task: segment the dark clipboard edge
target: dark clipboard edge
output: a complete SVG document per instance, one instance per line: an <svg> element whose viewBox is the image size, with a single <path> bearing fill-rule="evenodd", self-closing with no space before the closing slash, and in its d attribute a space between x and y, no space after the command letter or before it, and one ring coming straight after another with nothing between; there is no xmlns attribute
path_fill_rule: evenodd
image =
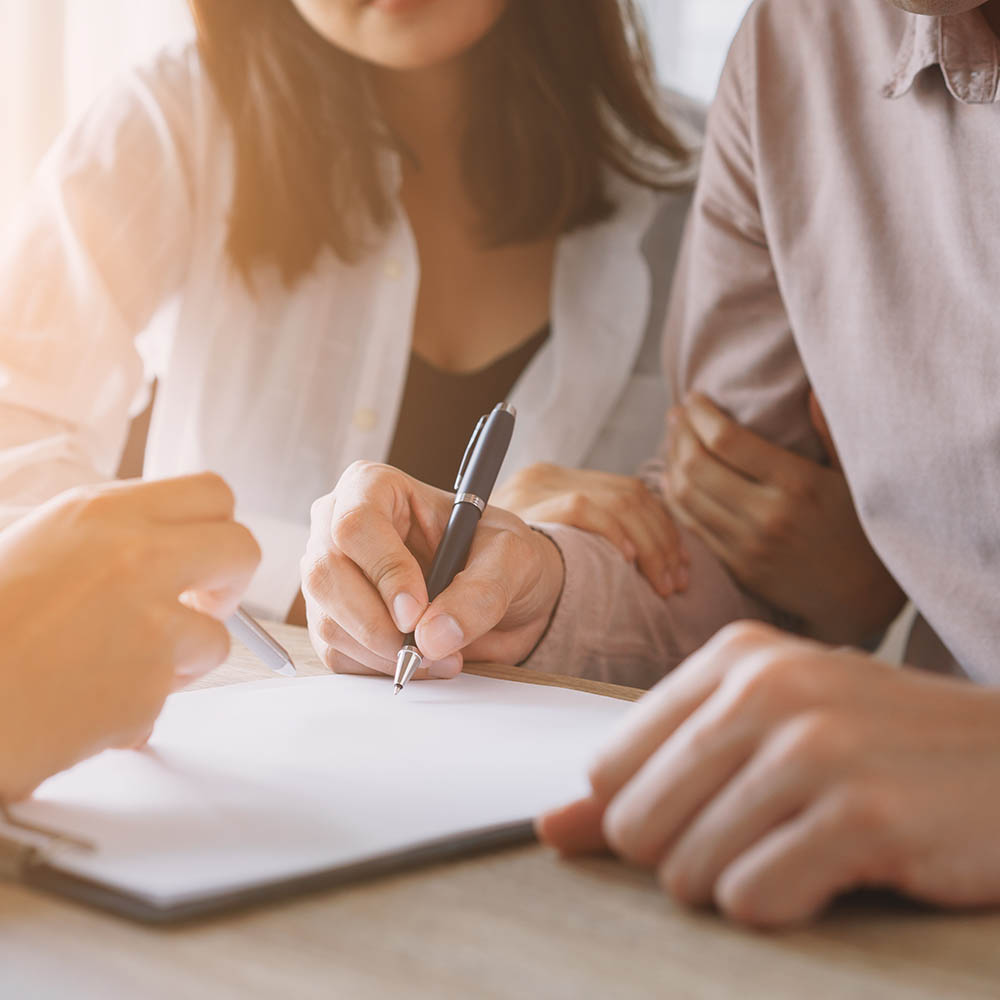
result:
<svg viewBox="0 0 1000 1000"><path fill-rule="evenodd" d="M115 889L86 879L68 874L46 864L31 864L22 871L19 883L148 925L164 926L197 920L285 899L292 896L314 893L446 861L505 849L536 840L532 821L521 821L427 842L410 848L341 867L266 883L243 890L195 899L167 907L159 906L147 898Z"/></svg>

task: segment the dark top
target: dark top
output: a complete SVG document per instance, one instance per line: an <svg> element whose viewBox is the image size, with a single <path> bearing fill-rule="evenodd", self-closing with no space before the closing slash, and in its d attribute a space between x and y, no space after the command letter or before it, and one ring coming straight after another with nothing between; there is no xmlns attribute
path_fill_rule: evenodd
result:
<svg viewBox="0 0 1000 1000"><path fill-rule="evenodd" d="M448 373L412 353L394 438L387 462L421 481L451 492L468 441L480 417L489 412L497 403L505 401L520 376L549 336L550 328L548 324L529 340L483 369L469 373Z"/></svg>

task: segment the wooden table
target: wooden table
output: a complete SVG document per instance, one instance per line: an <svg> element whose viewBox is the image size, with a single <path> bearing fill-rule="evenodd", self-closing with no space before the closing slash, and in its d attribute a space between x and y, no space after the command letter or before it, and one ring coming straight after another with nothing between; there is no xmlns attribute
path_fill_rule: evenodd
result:
<svg viewBox="0 0 1000 1000"><path fill-rule="evenodd" d="M673 905L646 875L605 859L565 862L539 846L531 846L401 875L176 929L149 929L13 886L0 886L0 999L139 998L181 1000L228 998L555 998L688 997L711 998L972 998L1000 997L1000 914L943 915L879 899L843 903L815 926L789 933L760 935L731 926L712 913L691 913ZM235 651L229 662L202 683L230 683L271 676L243 653ZM305 675L324 672L309 651L304 631L277 628ZM563 680L579 687L633 698L635 692ZM524 670L486 669L480 672L526 679ZM534 675L531 679L549 684L560 680Z"/></svg>

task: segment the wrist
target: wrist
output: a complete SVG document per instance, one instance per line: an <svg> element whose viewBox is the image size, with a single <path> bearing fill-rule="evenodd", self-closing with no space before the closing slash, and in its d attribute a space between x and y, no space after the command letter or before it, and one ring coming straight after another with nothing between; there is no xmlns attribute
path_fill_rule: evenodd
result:
<svg viewBox="0 0 1000 1000"><path fill-rule="evenodd" d="M525 664L533 655L546 638L559 605L565 582L565 563L561 550L555 541L545 531L529 525L538 543L541 562L541 576L537 591L542 597L542 605L536 616L535 627L529 637L530 644L526 644L528 652L517 662L519 666Z"/></svg>

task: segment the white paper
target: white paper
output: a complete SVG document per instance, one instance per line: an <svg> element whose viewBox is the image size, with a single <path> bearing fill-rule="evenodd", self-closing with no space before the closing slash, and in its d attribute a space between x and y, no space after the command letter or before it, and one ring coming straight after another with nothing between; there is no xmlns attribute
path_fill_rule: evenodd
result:
<svg viewBox="0 0 1000 1000"><path fill-rule="evenodd" d="M398 698L385 678L333 676L237 685L171 696L145 751L110 751L44 783L31 801L13 810L17 817L90 839L99 847L93 854L70 850L59 853L58 867L166 906L370 859L433 840L527 819L586 792L586 768L629 704L570 690L463 675L451 681L412 682Z"/></svg>

